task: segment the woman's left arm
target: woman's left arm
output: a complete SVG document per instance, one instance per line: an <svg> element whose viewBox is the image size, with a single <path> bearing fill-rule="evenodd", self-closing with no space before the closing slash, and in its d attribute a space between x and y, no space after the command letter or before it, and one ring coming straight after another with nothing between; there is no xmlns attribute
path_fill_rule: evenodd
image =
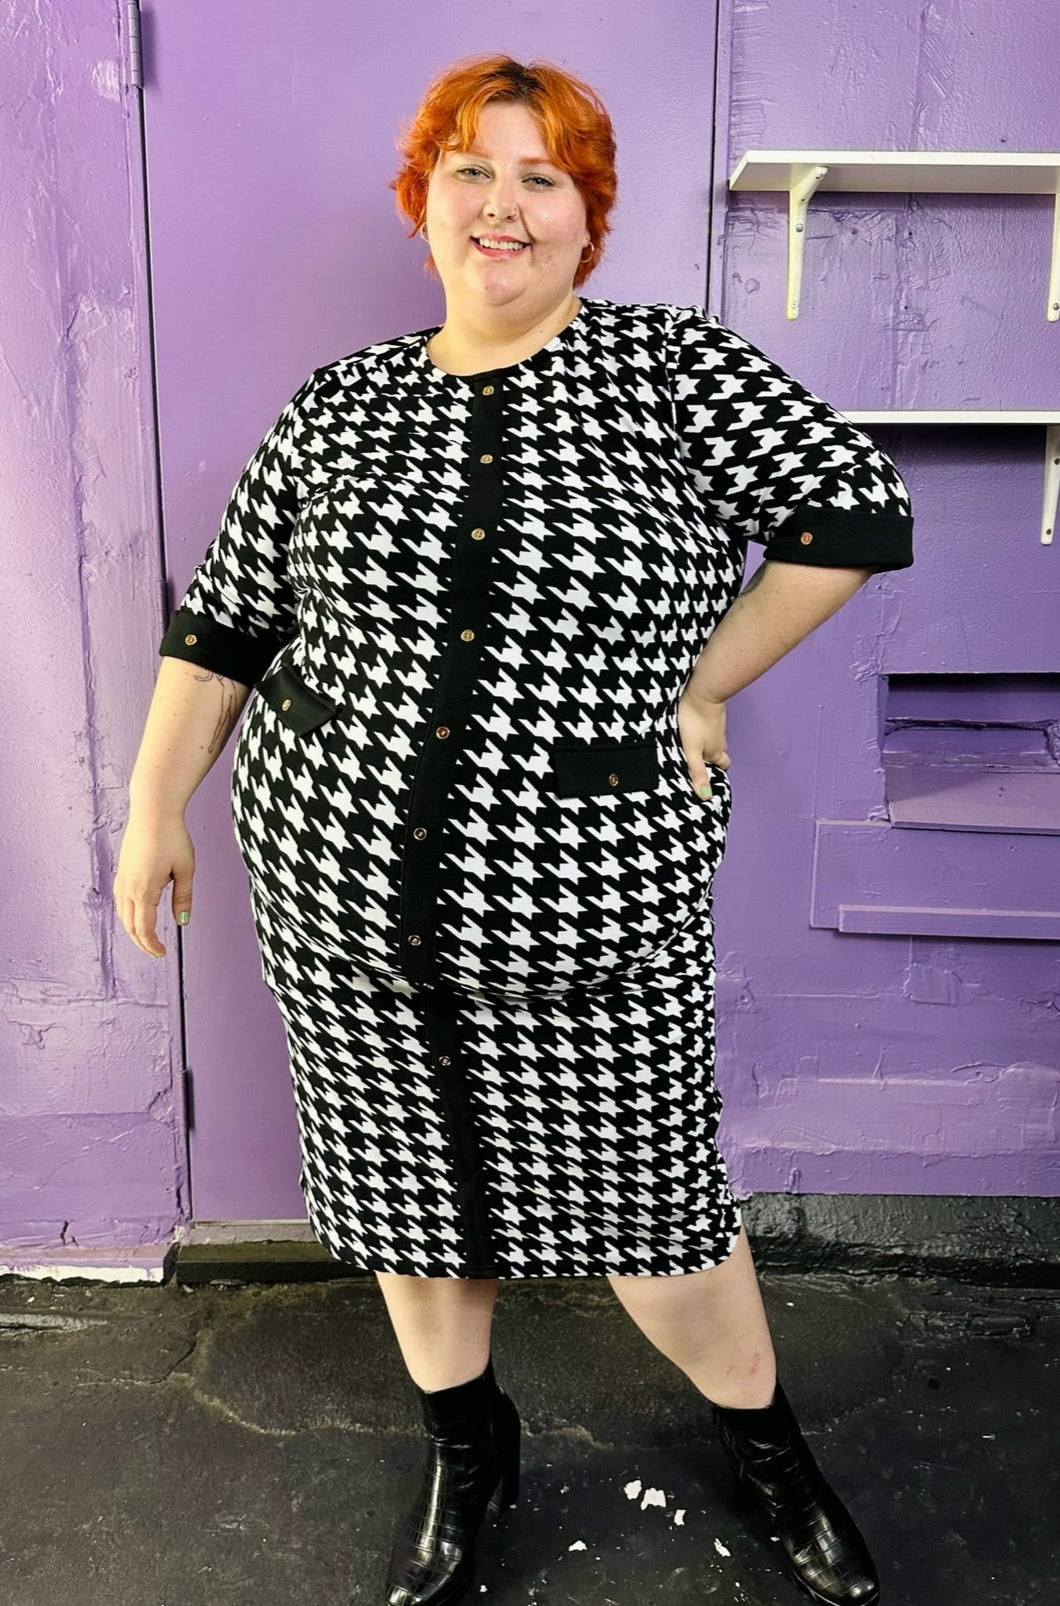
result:
<svg viewBox="0 0 1060 1606"><path fill-rule="evenodd" d="M817 567L766 558L720 620L694 666L679 703L678 722L692 786L704 802L713 795L708 764L727 771L732 763L726 748L725 716L727 699L761 675L853 596L876 570L863 567Z"/></svg>
<svg viewBox="0 0 1060 1606"><path fill-rule="evenodd" d="M768 559L761 564L744 590L736 597L715 628L694 667L686 689L695 696L713 704L723 703L754 681L851 598L875 572L872 568L819 567Z"/></svg>
<svg viewBox="0 0 1060 1606"><path fill-rule="evenodd" d="M711 796L710 764L730 768L725 742L725 701L760 675L851 598L872 574L911 566L913 517L909 493L895 464L873 439L748 340L697 307L673 307L667 341L667 363L675 429L693 491L705 513L731 538L731 560L740 563L739 543L757 542L765 546L764 561L715 626L691 673L677 708L681 739L693 787L703 797Z"/></svg>

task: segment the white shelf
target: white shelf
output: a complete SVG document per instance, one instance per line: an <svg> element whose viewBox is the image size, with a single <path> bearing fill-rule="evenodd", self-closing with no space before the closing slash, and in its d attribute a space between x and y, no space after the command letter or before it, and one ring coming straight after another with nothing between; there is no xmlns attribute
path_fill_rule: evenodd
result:
<svg viewBox="0 0 1060 1606"><path fill-rule="evenodd" d="M844 410L835 408L852 423L935 424L1042 424L1046 426L1046 442L1043 504L1040 534L1040 544L1053 544L1060 487L1060 409L972 409Z"/></svg>
<svg viewBox="0 0 1060 1606"><path fill-rule="evenodd" d="M929 424L963 423L968 424L1060 424L1060 407L1051 409L1024 410L1020 409L869 409L843 413L853 422L883 422Z"/></svg>
<svg viewBox="0 0 1060 1606"><path fill-rule="evenodd" d="M748 149L734 170L729 187L741 190L788 190L796 171L808 165L826 165L830 172L819 188L840 191L896 191L941 193L1054 194L1060 189L1060 153L972 151L950 152L891 150L769 151Z"/></svg>
<svg viewBox="0 0 1060 1606"><path fill-rule="evenodd" d="M783 151L746 150L728 180L731 191L781 191L789 195L787 319L798 318L806 215L809 200L816 191L1009 194L1047 194L1055 197L1046 320L1060 320L1060 153L1019 152L847 151Z"/></svg>

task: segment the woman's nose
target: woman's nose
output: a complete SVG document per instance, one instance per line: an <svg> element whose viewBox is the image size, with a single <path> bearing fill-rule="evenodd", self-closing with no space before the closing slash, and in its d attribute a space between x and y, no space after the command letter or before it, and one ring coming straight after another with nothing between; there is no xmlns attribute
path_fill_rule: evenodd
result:
<svg viewBox="0 0 1060 1606"><path fill-rule="evenodd" d="M513 216L518 209L514 188L509 180L497 179L491 187L487 196L486 211L492 216L507 218Z"/></svg>

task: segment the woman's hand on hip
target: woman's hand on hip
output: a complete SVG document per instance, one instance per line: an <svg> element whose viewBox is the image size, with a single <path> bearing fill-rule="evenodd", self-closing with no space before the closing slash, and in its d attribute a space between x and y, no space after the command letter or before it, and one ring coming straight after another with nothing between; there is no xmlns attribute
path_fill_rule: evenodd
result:
<svg viewBox="0 0 1060 1606"><path fill-rule="evenodd" d="M155 816L134 812L130 816L122 841L113 892L117 913L129 936L143 951L155 957L165 957L166 951L156 933L157 910L166 884L173 881L172 911L179 924L185 924L190 919L195 858L194 848L182 815Z"/></svg>
<svg viewBox="0 0 1060 1606"><path fill-rule="evenodd" d="M686 688L678 704L678 720L681 743L693 786L705 801L713 795L708 765L712 764L724 770L729 770L731 759L726 749L725 728L726 703L713 702Z"/></svg>

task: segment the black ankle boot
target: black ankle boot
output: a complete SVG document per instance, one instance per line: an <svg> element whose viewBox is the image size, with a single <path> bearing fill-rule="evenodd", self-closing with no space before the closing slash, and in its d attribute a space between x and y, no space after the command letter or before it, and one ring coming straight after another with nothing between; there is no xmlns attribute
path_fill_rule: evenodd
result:
<svg viewBox="0 0 1060 1606"><path fill-rule="evenodd" d="M518 1500L520 1420L514 1403L495 1381L491 1357L482 1376L442 1391L424 1391L414 1385L428 1437L428 1457L420 1492L393 1545L386 1585L386 1606L446 1606L462 1597L475 1581L475 1542L487 1510L496 1513Z"/></svg>
<svg viewBox="0 0 1060 1606"><path fill-rule="evenodd" d="M756 1501L783 1545L788 1574L813 1600L825 1606L873 1606L879 1599L879 1579L866 1544L847 1509L825 1480L801 1431L778 1379L771 1405L760 1410L723 1407L711 1402L718 1435L740 1487Z"/></svg>

